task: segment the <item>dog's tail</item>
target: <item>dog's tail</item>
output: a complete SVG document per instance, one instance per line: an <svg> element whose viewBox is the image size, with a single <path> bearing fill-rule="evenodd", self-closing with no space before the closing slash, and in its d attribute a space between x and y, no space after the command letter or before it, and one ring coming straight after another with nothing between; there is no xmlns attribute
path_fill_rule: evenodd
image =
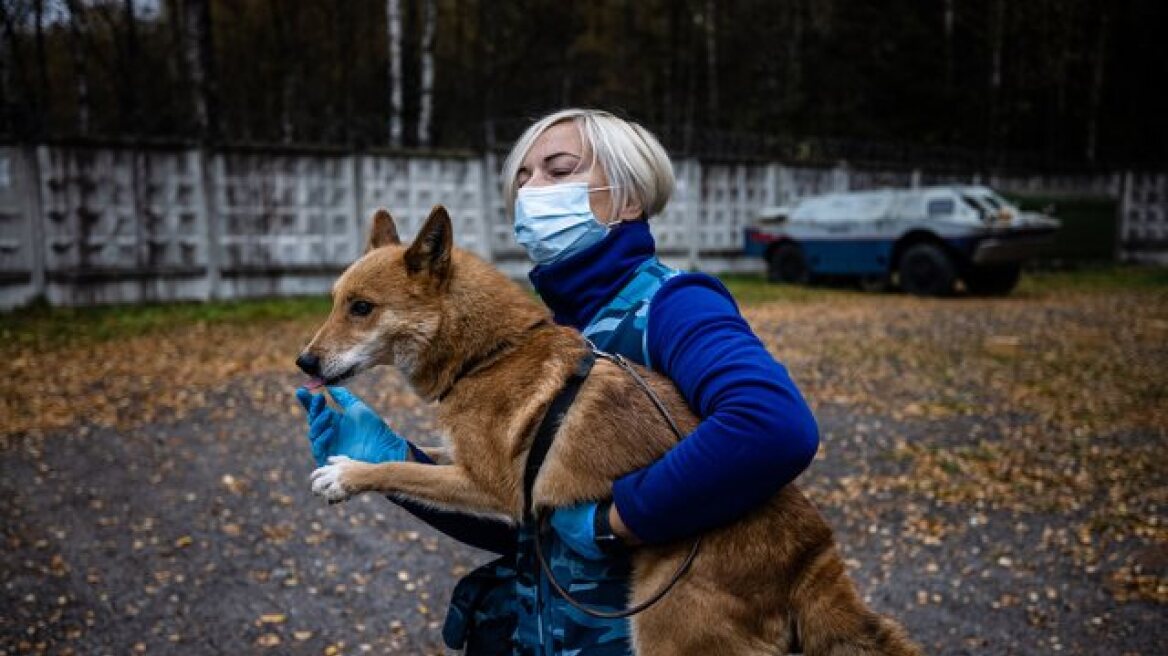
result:
<svg viewBox="0 0 1168 656"><path fill-rule="evenodd" d="M792 605L796 621L797 635L805 656L920 656L921 652L899 624L874 612L865 605L846 572L844 563L832 541L824 541L812 547L804 559L809 564L800 573L798 582L792 592Z"/></svg>

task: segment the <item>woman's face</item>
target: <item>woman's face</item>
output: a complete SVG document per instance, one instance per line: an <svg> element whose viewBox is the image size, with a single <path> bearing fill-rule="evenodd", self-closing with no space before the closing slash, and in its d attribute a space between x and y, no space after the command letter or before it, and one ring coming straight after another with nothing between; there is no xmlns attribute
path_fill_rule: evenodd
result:
<svg viewBox="0 0 1168 656"><path fill-rule="evenodd" d="M583 140L576 124L571 121L564 121L549 127L534 143L524 159L517 174L517 187L541 187L556 184L586 181L590 190L607 187L609 183L602 167L593 163L591 150ZM605 190L589 192L589 204L593 215L603 223L608 223L613 217L611 191ZM640 214L639 208L626 207L616 219L623 220L636 219Z"/></svg>

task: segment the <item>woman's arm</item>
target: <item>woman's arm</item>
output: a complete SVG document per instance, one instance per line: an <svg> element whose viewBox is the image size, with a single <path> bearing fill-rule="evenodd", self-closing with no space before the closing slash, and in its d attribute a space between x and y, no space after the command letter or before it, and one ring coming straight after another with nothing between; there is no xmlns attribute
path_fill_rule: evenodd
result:
<svg viewBox="0 0 1168 656"><path fill-rule="evenodd" d="M508 555L515 552L517 541L516 528L504 521L437 509L409 499L390 496L389 499L421 520L443 533L463 543L500 555ZM420 463L433 464L432 460L417 446L412 443L407 442L413 460Z"/></svg>
<svg viewBox="0 0 1168 656"><path fill-rule="evenodd" d="M434 464L423 450L395 433L382 418L360 399L343 387L330 387L329 392L343 412L329 406L323 393L314 394L305 388L298 388L295 395L306 411L309 424L308 436L314 459L318 465L324 465L331 456L341 455L368 462L398 461L408 459L427 464ZM516 529L505 522L472 515L440 510L409 500L390 496L391 500L440 531L464 543L502 555L513 553L516 543Z"/></svg>
<svg viewBox="0 0 1168 656"><path fill-rule="evenodd" d="M690 406L704 420L682 442L654 464L618 479L614 484L615 530L626 527L639 541L661 543L692 535L730 522L759 505L797 477L810 464L818 448L818 428L809 407L783 367L769 353L744 320L723 284L704 274L682 274L666 282L653 299L648 322L647 345L654 369L672 379Z"/></svg>

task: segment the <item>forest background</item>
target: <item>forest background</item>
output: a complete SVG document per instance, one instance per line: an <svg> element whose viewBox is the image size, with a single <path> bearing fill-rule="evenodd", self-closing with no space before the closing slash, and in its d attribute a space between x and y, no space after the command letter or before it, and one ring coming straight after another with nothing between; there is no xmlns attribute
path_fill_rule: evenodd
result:
<svg viewBox="0 0 1168 656"><path fill-rule="evenodd" d="M1168 95L1160 93L1168 76L1168 4L1157 0L949 0L873 2L869 0L608 0L589 2L440 0L0 0L0 137L8 141L113 140L331 146L346 149L406 148L469 149L506 145L533 116L571 105L606 107L655 129L673 154L705 157L872 161L1054 169L1159 167L1168 152Z"/></svg>

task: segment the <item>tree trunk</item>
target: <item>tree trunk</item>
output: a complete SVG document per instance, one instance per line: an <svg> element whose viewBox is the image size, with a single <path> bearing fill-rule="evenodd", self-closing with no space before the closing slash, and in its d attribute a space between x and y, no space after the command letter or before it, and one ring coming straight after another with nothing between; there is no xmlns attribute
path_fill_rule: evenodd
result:
<svg viewBox="0 0 1168 656"><path fill-rule="evenodd" d="M432 130L431 126L432 116L434 73L434 41L437 19L437 9L436 0L424 0L423 19L423 28L420 46L420 52L419 111L417 133L419 146L428 148L431 144Z"/></svg>
<svg viewBox="0 0 1168 656"><path fill-rule="evenodd" d="M270 0L269 4L271 29L275 38L275 46L274 59L277 63L279 74L279 138L282 144L291 144L296 138L296 127L294 117L294 110L296 98L298 58L292 41L296 30L294 15L290 15L279 0Z"/></svg>
<svg viewBox="0 0 1168 656"><path fill-rule="evenodd" d="M480 117L482 121L484 142L488 149L493 149L495 145L494 104L494 85L496 73L495 40L497 25L490 8L490 0L477 0L477 22L476 29L479 35L476 41L476 71L478 75L477 86L481 91L481 104Z"/></svg>
<svg viewBox="0 0 1168 656"><path fill-rule="evenodd" d="M719 105L717 77L717 32L715 18L716 4L715 0L707 0L704 15L707 74L707 125L716 125Z"/></svg>
<svg viewBox="0 0 1168 656"><path fill-rule="evenodd" d="M75 90L77 110L76 121L76 132L83 137L89 134L91 127L91 107L90 102L88 72L85 55L83 49L84 44L83 40L86 30L83 13L84 9L78 0L66 0L70 16L69 21L69 49L74 71Z"/></svg>
<svg viewBox="0 0 1168 656"><path fill-rule="evenodd" d="M1090 92L1085 155L1088 163L1094 164L1097 156L1097 142L1100 107L1102 102L1102 93L1105 80L1106 56L1110 18L1107 4L1102 4L1100 10L1102 14L1099 23L1099 28L1093 65Z"/></svg>
<svg viewBox="0 0 1168 656"><path fill-rule="evenodd" d="M201 139L208 140L216 137L218 132L216 83L214 75L210 0L184 0L184 27L185 43L184 51L192 89L192 103L197 131Z"/></svg>
<svg viewBox="0 0 1168 656"><path fill-rule="evenodd" d="M0 111L0 130L0 134L6 135L13 132L12 127L7 119L9 104L9 68L7 56L4 50L7 46L5 32L0 29Z"/></svg>
<svg viewBox="0 0 1168 656"><path fill-rule="evenodd" d="M35 0L33 6L35 30L35 47L37 62L37 82L38 86L37 95L38 119L42 126L47 122L47 114L52 106L48 78L48 68L44 29L44 0Z"/></svg>
<svg viewBox="0 0 1168 656"><path fill-rule="evenodd" d="M954 42L955 17L954 0L944 0L943 19L946 86L947 92L952 92L955 80L954 55L953 40Z"/></svg>
<svg viewBox="0 0 1168 656"><path fill-rule="evenodd" d="M700 64L696 61L697 57L697 35L691 35L690 47L685 49L687 67L687 84L685 100L685 107L683 121L683 152L693 155L694 149L694 134L697 110L698 82Z"/></svg>
<svg viewBox="0 0 1168 656"><path fill-rule="evenodd" d="M795 115L801 104L803 60L802 56L805 28L804 4L800 1L789 3L788 10L791 22L790 31L787 37L787 56L785 82L785 105L789 115Z"/></svg>
<svg viewBox="0 0 1168 656"><path fill-rule="evenodd" d="M16 16L10 13L11 7L6 3L0 1L0 20L3 24L3 34L7 42L10 58L0 56L8 65L13 79L18 77L21 89L15 104L20 111L15 125L17 132L25 132L28 136L32 136L31 132L36 129L36 117L30 108L35 100L35 93L32 87L32 83L28 78L28 69L18 35L17 24L23 22L24 16ZM11 97L10 90L6 88L6 98Z"/></svg>
<svg viewBox="0 0 1168 656"><path fill-rule="evenodd" d="M338 9L338 36L341 46L341 83L343 98L342 114L343 118L343 128L342 132L344 140L347 145L352 145L356 136L353 129L354 113L354 100L353 95L352 72L356 66L355 49L355 31L354 3L345 2Z"/></svg>
<svg viewBox="0 0 1168 656"><path fill-rule="evenodd" d="M995 0L992 9L993 13L991 27L990 42L989 108L987 146L991 153L991 158L997 151L1000 144L999 136L1001 131L999 107L1002 83L1002 53L1004 42L1005 20L1005 0Z"/></svg>
<svg viewBox="0 0 1168 656"><path fill-rule="evenodd" d="M280 138L282 143L289 144L295 142L296 133L293 112L296 96L295 73L291 70L285 70L281 80L281 87Z"/></svg>
<svg viewBox="0 0 1168 656"><path fill-rule="evenodd" d="M389 130L389 142L391 146L400 147L402 142L403 123L402 119L403 107L403 87L401 57L402 53L401 44L401 13L400 0L387 0L386 10L387 18L387 35L389 62L390 105Z"/></svg>
<svg viewBox="0 0 1168 656"><path fill-rule="evenodd" d="M143 131L142 118L140 114L137 63L140 59L141 53L135 9L134 0L123 0L123 11L126 22L126 42L124 54L121 60L120 76L123 87L121 115L123 133L138 134Z"/></svg>
<svg viewBox="0 0 1168 656"><path fill-rule="evenodd" d="M676 87L680 78L680 36L681 26L686 24L683 14L683 10L679 2L671 2L669 6L669 17L667 27L669 38L669 48L666 55L663 59L662 109L663 121L666 133L672 138L676 138L676 134L680 132L678 126L681 122L678 116Z"/></svg>

